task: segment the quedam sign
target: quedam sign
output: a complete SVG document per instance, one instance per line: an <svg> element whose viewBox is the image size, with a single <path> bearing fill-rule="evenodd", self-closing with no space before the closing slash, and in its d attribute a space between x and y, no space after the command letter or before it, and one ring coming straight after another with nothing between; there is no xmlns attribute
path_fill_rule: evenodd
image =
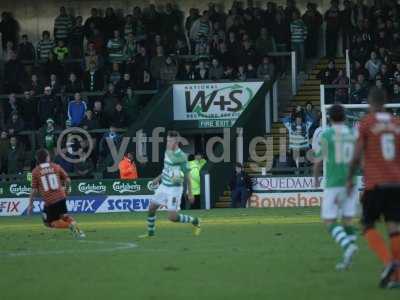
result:
<svg viewBox="0 0 400 300"><path fill-rule="evenodd" d="M253 193L248 204L249 207L258 208L289 207L316 207L320 206L323 199L323 194L324 178L322 177L319 179L321 183L319 188L315 188L314 179L313 177L293 177L258 177L253 179ZM360 192L363 188L363 179L360 175L357 179L357 182Z"/></svg>

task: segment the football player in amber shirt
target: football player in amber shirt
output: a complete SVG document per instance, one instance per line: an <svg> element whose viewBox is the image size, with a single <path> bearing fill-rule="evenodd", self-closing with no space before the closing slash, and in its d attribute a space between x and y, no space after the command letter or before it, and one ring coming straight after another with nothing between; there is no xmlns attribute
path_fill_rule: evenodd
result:
<svg viewBox="0 0 400 300"><path fill-rule="evenodd" d="M374 88L369 93L368 100L370 107L370 113L362 119L360 123L359 134L348 178L348 185L349 191L353 184L352 178L363 159L364 171L365 189L361 202L363 208L362 221L365 236L371 249L385 266L380 279L380 287L385 288L400 287L400 187L400 119L385 111L384 107L386 95L382 90ZM375 224L382 217L384 218L390 239L390 248L387 247L383 238L375 228Z"/></svg>
<svg viewBox="0 0 400 300"><path fill-rule="evenodd" d="M28 211L28 214L31 214L33 206L33 199L38 193L44 199L43 218L43 222L47 227L63 229L70 229L74 236L80 238L84 238L85 236L84 232L79 228L76 222L68 213L66 203L66 191L69 187L70 179L66 172L58 165L50 161L49 153L44 149L39 149L36 154L36 158L38 165L32 170L32 190L30 196Z"/></svg>

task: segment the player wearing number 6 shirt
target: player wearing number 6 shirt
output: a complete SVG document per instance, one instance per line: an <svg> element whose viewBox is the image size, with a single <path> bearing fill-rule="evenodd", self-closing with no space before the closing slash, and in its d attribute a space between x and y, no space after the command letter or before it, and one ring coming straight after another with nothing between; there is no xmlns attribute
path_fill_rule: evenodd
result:
<svg viewBox="0 0 400 300"><path fill-rule="evenodd" d="M380 287L385 288L400 287L399 269L400 255L400 134L400 119L385 111L384 107L385 101L385 93L381 90L374 88L369 93L368 100L370 107L370 113L362 119L360 123L359 134L350 168L348 180L348 189L352 187L353 183L350 179L355 173L363 158L365 189L361 202L363 208L362 221L365 237L371 250L375 253L384 265L380 280ZM383 238L375 228L375 224L382 217L384 218L390 239L390 250L386 245Z"/></svg>
<svg viewBox="0 0 400 300"><path fill-rule="evenodd" d="M66 203L66 190L68 190L70 183L70 179L66 172L57 164L50 162L50 157L47 150L41 149L36 152L36 158L38 165L32 170L32 189L29 201L28 214L31 214L33 206L33 199L35 195L40 194L44 201L43 216L43 222L47 227L63 229L70 229L73 235L78 238L84 238L85 234L79 228L76 222L72 217L68 215Z"/></svg>
<svg viewBox="0 0 400 300"><path fill-rule="evenodd" d="M353 189L351 194L347 196L346 189L346 182L349 169L349 163L353 155L355 139L352 131L349 127L345 125L345 111L343 106L335 104L329 109L329 115L331 126L324 130L321 135L319 151L315 152L317 160L314 165L315 186L319 187L319 178L322 161L325 165L324 175L325 181L323 199L321 206L321 217L334 241L339 244L343 251L343 258L336 266L337 271L346 269L350 266L353 256L358 249L355 232L352 224L352 220L356 214L357 210L357 188ZM337 222L341 217L341 223Z"/></svg>

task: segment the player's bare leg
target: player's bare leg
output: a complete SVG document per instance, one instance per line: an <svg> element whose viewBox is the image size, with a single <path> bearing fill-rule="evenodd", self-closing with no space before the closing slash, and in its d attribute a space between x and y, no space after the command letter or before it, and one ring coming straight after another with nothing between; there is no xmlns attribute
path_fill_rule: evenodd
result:
<svg viewBox="0 0 400 300"><path fill-rule="evenodd" d="M147 220L147 233L139 236L139 238L143 239L148 238L154 237L155 233L155 229L156 213L160 205L154 203L150 203Z"/></svg>
<svg viewBox="0 0 400 300"><path fill-rule="evenodd" d="M331 220L326 219L324 222L328 229L332 238L339 244L343 251L343 257L342 261L337 264L336 267L337 270L344 270L348 268L351 264L352 258L358 249L354 242L346 232L343 226L337 223L337 219L329 219Z"/></svg>
<svg viewBox="0 0 400 300"><path fill-rule="evenodd" d="M194 226L193 229L193 234L197 236L200 235L201 231L201 222L199 218L197 217L193 217L189 215L179 214L175 211L170 211L168 217L169 220L173 222L188 223L192 224Z"/></svg>

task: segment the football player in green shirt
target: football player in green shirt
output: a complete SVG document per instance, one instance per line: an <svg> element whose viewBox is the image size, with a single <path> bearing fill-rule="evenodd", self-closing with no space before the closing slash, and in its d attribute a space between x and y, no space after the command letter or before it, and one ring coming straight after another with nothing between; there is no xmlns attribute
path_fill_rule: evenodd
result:
<svg viewBox="0 0 400 300"><path fill-rule="evenodd" d="M167 137L167 145L164 160L164 166L161 175L154 179L153 183L159 185L152 200L151 201L147 221L147 227L148 231L146 235L141 235L140 238L144 238L153 237L155 233L156 212L160 206L165 206L168 211L168 219L173 222L188 223L193 225L193 231L194 235L199 235L201 231L199 218L178 213L183 192L183 185L186 181L188 185L188 195L189 201L193 203L194 199L192 192L192 188L190 176L190 171L186 154L179 148L179 134L175 131L169 131Z"/></svg>
<svg viewBox="0 0 400 300"><path fill-rule="evenodd" d="M319 176L323 162L325 165L325 184L323 198L321 205L321 216L328 229L330 234L335 241L339 244L343 251L343 260L335 266L337 270L342 270L346 269L350 266L353 256L357 252L356 237L352 221L357 212L357 188L355 188L349 196L346 190L346 181L349 171L349 164L353 156L355 141L355 135L349 127L345 123L345 111L343 106L336 104L331 107L329 111L331 126L325 129L321 135L320 144L320 149L316 156L318 160L314 165L314 174L316 187L319 187ZM337 221L342 218L342 224Z"/></svg>

